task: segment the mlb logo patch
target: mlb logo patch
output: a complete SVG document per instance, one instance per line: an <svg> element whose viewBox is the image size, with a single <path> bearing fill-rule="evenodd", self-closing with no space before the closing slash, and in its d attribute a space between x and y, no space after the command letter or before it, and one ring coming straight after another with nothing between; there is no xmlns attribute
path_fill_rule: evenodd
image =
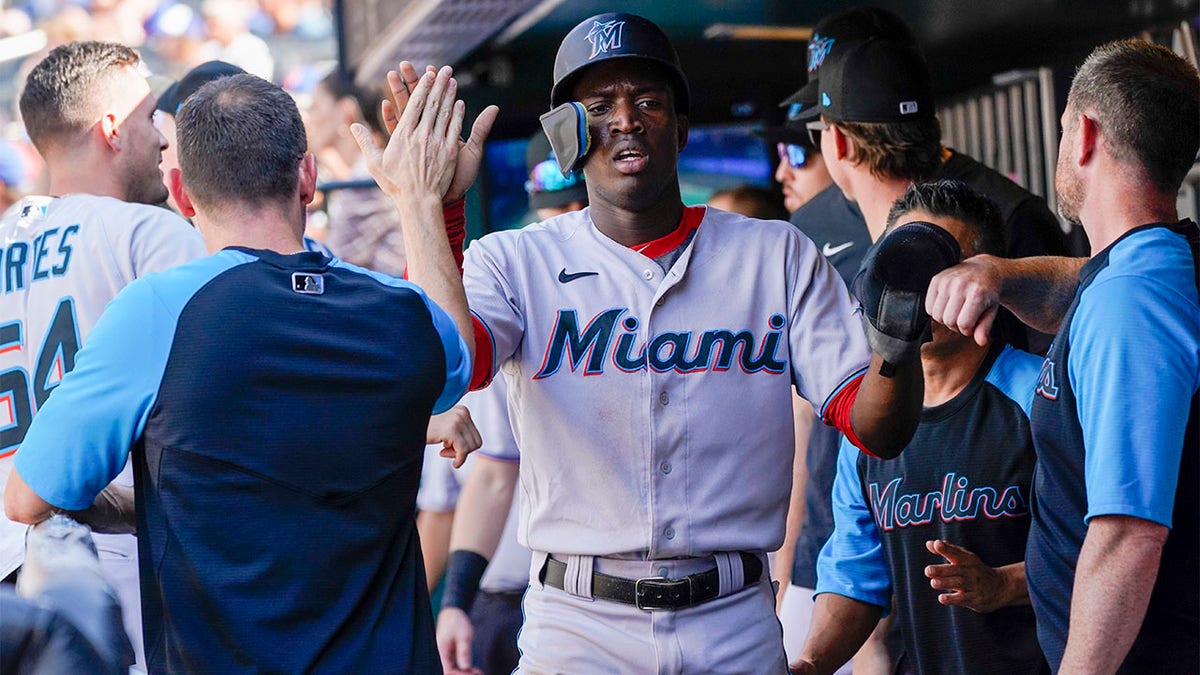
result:
<svg viewBox="0 0 1200 675"><path fill-rule="evenodd" d="M317 295L323 294L324 290L324 284L323 275L319 274L303 273L297 272L292 274L292 289L295 293Z"/></svg>
<svg viewBox="0 0 1200 675"><path fill-rule="evenodd" d="M899 110L902 115L914 114L918 112L918 101L904 101L899 103Z"/></svg>

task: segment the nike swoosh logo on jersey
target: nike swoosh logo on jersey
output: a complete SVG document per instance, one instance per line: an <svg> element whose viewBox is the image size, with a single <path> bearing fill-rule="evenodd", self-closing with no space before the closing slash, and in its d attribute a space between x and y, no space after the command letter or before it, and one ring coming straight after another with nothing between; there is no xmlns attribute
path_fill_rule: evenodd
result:
<svg viewBox="0 0 1200 675"><path fill-rule="evenodd" d="M567 274L565 267L563 268L558 275L558 281L564 284L585 277L598 275L598 272L580 272Z"/></svg>
<svg viewBox="0 0 1200 675"><path fill-rule="evenodd" d="M832 256L853 246L853 242L846 242L836 246L831 246L828 242L823 245L822 250L823 255L827 257Z"/></svg>

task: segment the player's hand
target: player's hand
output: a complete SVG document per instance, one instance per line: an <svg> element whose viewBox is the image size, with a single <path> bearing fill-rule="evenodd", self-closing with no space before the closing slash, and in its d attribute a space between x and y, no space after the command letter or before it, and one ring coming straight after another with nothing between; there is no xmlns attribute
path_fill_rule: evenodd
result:
<svg viewBox="0 0 1200 675"><path fill-rule="evenodd" d="M436 72L428 71L421 76L412 90L405 109L392 126L386 146L381 151L364 125L356 123L351 128L372 176L383 191L396 200L432 195L439 199L446 194L454 174L458 155L465 105L456 99L457 85L450 67L446 66Z"/></svg>
<svg viewBox="0 0 1200 675"><path fill-rule="evenodd" d="M474 636L473 626L468 616L462 609L455 607L443 607L437 617L436 639L440 658L446 675L482 675L482 671L471 663L472 644Z"/></svg>
<svg viewBox="0 0 1200 675"><path fill-rule="evenodd" d="M937 597L941 604L951 606L963 606L980 613L987 613L1009 604L1011 594L1007 578L1001 571L986 564L971 551L943 540L926 541L926 547L930 552L943 557L948 564L929 565L925 569L925 575L930 579L931 588L944 592Z"/></svg>
<svg viewBox="0 0 1200 675"><path fill-rule="evenodd" d="M476 118L472 126L470 135L466 141L459 140L459 153L454 175L447 190L443 196L443 203L449 204L462 198L477 178L482 161L484 145L499 112L499 108L493 105L485 108ZM382 118L387 130L390 134L398 123L421 76L410 62L405 61L400 64L399 71L392 71L386 76L393 100L384 100L382 107ZM434 72L433 66L427 66L426 72Z"/></svg>
<svg viewBox="0 0 1200 675"><path fill-rule="evenodd" d="M482 446L482 439L466 406L457 405L445 412L431 417L427 432L426 444L431 445L439 443L443 444L443 448L439 453L440 457L453 458L453 468L460 468L470 453Z"/></svg>
<svg viewBox="0 0 1200 675"><path fill-rule="evenodd" d="M926 309L932 319L963 335L972 336L980 346L987 346L988 337L1000 305L1000 294L1003 277L999 268L999 259L985 254L971 257L933 277L926 295Z"/></svg>

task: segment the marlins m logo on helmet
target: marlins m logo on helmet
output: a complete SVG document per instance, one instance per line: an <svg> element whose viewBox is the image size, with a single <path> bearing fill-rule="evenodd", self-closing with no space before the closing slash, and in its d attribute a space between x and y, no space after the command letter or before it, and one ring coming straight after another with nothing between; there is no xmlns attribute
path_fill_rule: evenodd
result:
<svg viewBox="0 0 1200 675"><path fill-rule="evenodd" d="M621 49L621 43L622 33L625 21L613 21L603 22L596 21L586 36L587 40L593 45L589 60L602 53L606 53L611 49Z"/></svg>

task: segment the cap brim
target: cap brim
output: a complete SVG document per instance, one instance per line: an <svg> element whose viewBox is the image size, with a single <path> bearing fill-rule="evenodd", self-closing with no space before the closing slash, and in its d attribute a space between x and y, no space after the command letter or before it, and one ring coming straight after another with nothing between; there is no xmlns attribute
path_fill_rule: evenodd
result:
<svg viewBox="0 0 1200 675"><path fill-rule="evenodd" d="M802 128L799 130L785 126L770 126L754 131L753 134L763 139L764 142L770 145L780 142L808 147L812 146L806 129Z"/></svg>
<svg viewBox="0 0 1200 675"><path fill-rule="evenodd" d="M587 203L588 197L585 183L580 183L562 190L534 192L528 194L529 208L533 209L561 207L572 202L581 201Z"/></svg>
<svg viewBox="0 0 1200 675"><path fill-rule="evenodd" d="M173 104L179 87L179 82L174 82L161 93L156 102L156 108L161 111L174 115L176 110Z"/></svg>

